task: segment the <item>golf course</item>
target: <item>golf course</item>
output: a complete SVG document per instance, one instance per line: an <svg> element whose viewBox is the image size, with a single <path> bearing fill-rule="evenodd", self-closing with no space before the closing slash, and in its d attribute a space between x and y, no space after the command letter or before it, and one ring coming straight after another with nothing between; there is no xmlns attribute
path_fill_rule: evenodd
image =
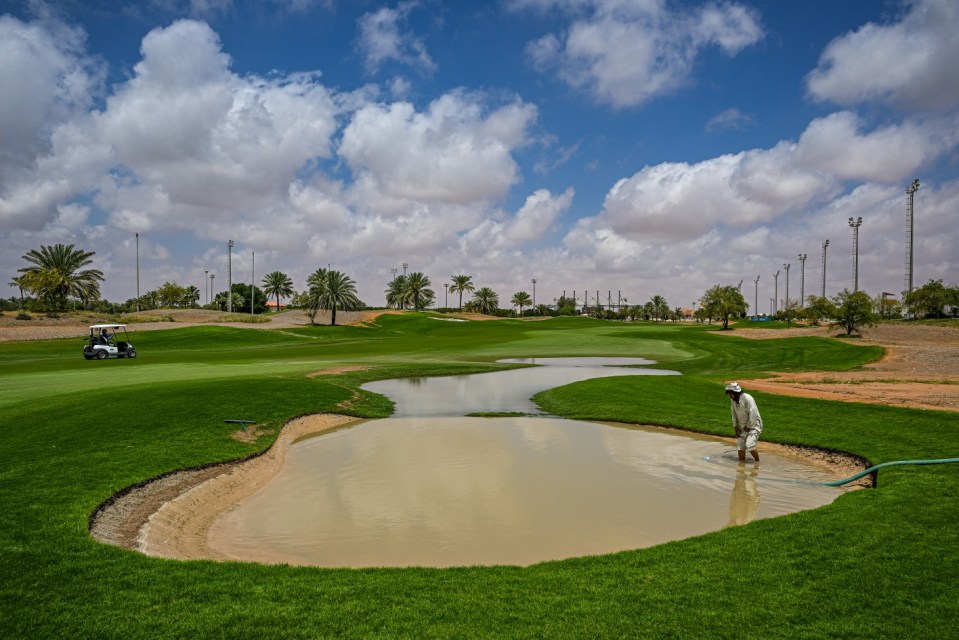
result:
<svg viewBox="0 0 959 640"><path fill-rule="evenodd" d="M940 638L959 636L959 465L903 466L879 470L875 487L845 493L826 506L647 548L518 567L339 569L154 558L91 537L89 521L99 506L124 489L173 472L247 458L270 449L286 422L318 412L376 419L392 415L393 403L360 387L375 380L482 373L518 366L496 363L505 358L596 356L642 357L681 376L607 376L541 392L533 399L543 412L567 418L659 426L721 436L732 434L723 382L794 372L849 372L882 358L883 348L832 337L792 337L752 340L741 337L748 327L720 333L717 325L612 322L581 318L449 322L432 313L404 313L347 326L250 327L200 326L129 332L138 358L84 361L81 338L0 342L0 495L0 638ZM765 426L761 441L848 453L872 464L959 456L959 420L956 412L834 401L755 392ZM255 420L252 437L236 438L239 425L225 420Z"/></svg>

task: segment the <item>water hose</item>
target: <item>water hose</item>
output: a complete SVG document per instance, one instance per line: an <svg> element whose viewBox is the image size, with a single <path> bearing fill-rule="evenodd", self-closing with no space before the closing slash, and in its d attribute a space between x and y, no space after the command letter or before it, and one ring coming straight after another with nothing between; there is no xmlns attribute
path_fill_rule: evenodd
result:
<svg viewBox="0 0 959 640"><path fill-rule="evenodd" d="M879 469L884 467L906 465L925 465L949 463L955 463L959 462L959 458L947 458L943 459L915 460L894 461L878 464L845 479L830 482L818 483L827 486L840 486L856 480L862 477L870 474Z"/></svg>

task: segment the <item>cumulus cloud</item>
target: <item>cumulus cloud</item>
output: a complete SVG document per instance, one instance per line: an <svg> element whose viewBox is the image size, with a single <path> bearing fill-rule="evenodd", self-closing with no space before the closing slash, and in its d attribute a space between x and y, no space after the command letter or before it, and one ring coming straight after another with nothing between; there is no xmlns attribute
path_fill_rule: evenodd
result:
<svg viewBox="0 0 959 640"><path fill-rule="evenodd" d="M435 70L436 65L429 55L424 42L411 32L402 30L402 25L407 19L410 12L419 4L414 2L404 2L393 9L385 7L374 12L365 14L358 20L359 36L359 47L363 53L366 68L369 73L376 73L383 63L390 60L431 72Z"/></svg>
<svg viewBox="0 0 959 640"><path fill-rule="evenodd" d="M565 82L590 94L598 101L618 108L643 104L657 96L670 93L687 83L696 58L704 47L716 46L730 57L763 38L763 31L756 13L743 5L710 3L690 10L673 11L663 2L626 2L622 0L596 0L573 2L566 0L519 2L512 4L514 9L533 7L543 10L553 8L570 12L574 18L563 34L548 34L528 44L526 53L535 69L542 71L554 68Z"/></svg>
<svg viewBox="0 0 959 640"><path fill-rule="evenodd" d="M807 89L814 99L848 105L871 101L889 102L907 109L934 110L953 109L959 106L959 42L959 4L951 0L912 0L903 4L903 11L896 21L885 24L869 23L852 32L835 39L825 49L816 68L807 77Z"/></svg>
<svg viewBox="0 0 959 640"><path fill-rule="evenodd" d="M460 204L501 198L518 179L519 167L511 155L514 150L527 143L528 129L535 120L536 108L519 100L487 114L476 97L460 92L447 94L432 102L424 112L417 112L411 103L400 102L387 105L371 104L357 111L344 131L338 152L350 165L359 180L367 179L375 184L375 190L389 197Z"/></svg>

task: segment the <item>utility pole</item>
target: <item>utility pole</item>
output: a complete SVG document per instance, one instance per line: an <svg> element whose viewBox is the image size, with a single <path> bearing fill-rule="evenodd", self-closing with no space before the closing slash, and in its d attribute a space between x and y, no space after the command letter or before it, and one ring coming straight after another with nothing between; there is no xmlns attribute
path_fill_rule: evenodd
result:
<svg viewBox="0 0 959 640"><path fill-rule="evenodd" d="M854 293L858 291L858 230L862 223L862 217L858 217L855 221L851 216L848 220L849 225L853 230L853 275Z"/></svg>
<svg viewBox="0 0 959 640"><path fill-rule="evenodd" d="M906 243L907 261L905 282L906 294L913 292L913 264L914 238L913 234L914 228L914 196L920 185L918 179L916 179L906 190L908 198L907 203L907 230Z"/></svg>
<svg viewBox="0 0 959 640"><path fill-rule="evenodd" d="M826 298L826 268L827 248L829 244L829 240L827 239L822 243L821 286L821 297Z"/></svg>
<svg viewBox="0 0 959 640"><path fill-rule="evenodd" d="M800 307L804 307L804 268L805 262L807 258L807 254L799 254L799 259L801 266L800 294Z"/></svg>

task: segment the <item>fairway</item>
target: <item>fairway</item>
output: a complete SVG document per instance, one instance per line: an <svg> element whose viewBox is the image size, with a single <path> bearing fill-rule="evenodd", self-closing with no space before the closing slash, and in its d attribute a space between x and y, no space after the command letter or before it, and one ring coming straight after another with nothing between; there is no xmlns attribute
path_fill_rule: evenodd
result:
<svg viewBox="0 0 959 640"><path fill-rule="evenodd" d="M284 423L297 416L326 412L378 419L394 412L389 399L362 389L365 383L392 378L477 373L519 366L494 363L501 358L584 356L646 357L682 376L619 376L581 382L540 393L534 399L544 412L575 419L659 425L728 437L731 427L721 381L778 372L851 370L879 358L883 350L825 338L794 338L757 341L713 334L713 327L615 323L576 318L543 321L435 322L425 314L382 316L371 326L307 327L285 332L239 328L203 327L132 333L137 360L83 361L77 340L0 343L0 405L4 413L0 444L6 455L0 474L1 637L22 638L582 637L818 638L823 637L949 637L957 622L959 519L956 465L882 470L875 489L850 492L827 506L643 549L518 567L465 567L445 569L326 569L229 562L163 560L94 541L87 524L96 507L122 489L172 471L243 458L268 448ZM874 462L949 457L959 452L955 413L812 400L756 393L766 424L762 440L844 451ZM240 442L224 419L255 419L261 435L253 442ZM751 614L744 620L740 605L748 592ZM346 366L349 372L309 375Z"/></svg>

